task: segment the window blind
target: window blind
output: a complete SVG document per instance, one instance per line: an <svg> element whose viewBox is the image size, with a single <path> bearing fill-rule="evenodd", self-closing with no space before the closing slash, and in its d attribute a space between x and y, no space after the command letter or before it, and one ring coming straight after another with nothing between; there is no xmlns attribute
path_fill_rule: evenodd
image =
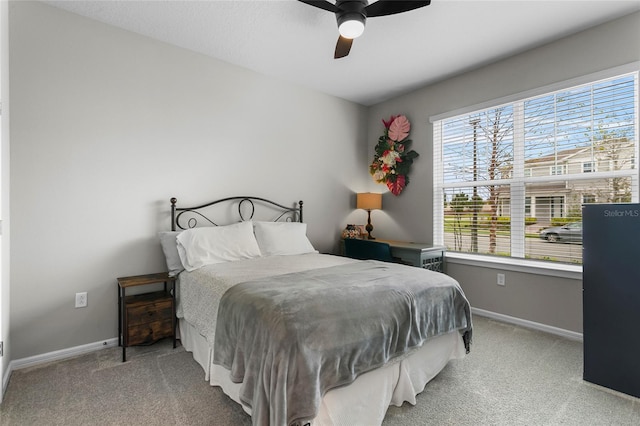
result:
<svg viewBox="0 0 640 426"><path fill-rule="evenodd" d="M453 117L434 120L434 243L446 245L450 251L536 259L558 262L580 263L582 258L581 235L581 206L585 203L638 202L638 71L625 74L481 109Z"/></svg>

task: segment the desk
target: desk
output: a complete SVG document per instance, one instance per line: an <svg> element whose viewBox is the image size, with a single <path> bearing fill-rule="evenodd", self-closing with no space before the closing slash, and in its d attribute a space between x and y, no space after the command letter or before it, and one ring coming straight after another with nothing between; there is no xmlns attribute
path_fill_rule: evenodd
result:
<svg viewBox="0 0 640 426"><path fill-rule="evenodd" d="M410 263L411 265L439 272L445 272L445 258L446 246L435 246L422 243L417 243L379 239L374 241L383 242L389 244L391 248L392 256L399 258L406 262Z"/></svg>

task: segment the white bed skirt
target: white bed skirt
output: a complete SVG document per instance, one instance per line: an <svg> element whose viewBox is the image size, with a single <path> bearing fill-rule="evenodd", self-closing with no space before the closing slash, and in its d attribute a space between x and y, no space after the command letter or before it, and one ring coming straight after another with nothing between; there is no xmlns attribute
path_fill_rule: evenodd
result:
<svg viewBox="0 0 640 426"><path fill-rule="evenodd" d="M361 375L351 384L328 391L323 398L318 415L311 424L315 426L364 425L380 425L390 405L400 406L405 402L416 404L415 396L424 390L425 385L438 374L451 359L464 358L466 351L459 331L455 331L431 339L418 350L399 361ZM179 322L181 343L186 350L192 353L194 358L201 366L205 373L205 379L213 386L220 386L224 393L240 404L247 413L251 414L250 408L240 403L239 396L240 384L232 382L229 378L229 371L223 367L212 364L213 354L205 338L190 324L181 318Z"/></svg>

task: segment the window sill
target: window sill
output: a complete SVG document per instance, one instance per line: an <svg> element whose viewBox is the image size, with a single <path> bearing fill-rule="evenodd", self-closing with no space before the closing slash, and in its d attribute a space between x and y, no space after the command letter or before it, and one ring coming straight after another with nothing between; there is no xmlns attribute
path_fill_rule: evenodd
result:
<svg viewBox="0 0 640 426"><path fill-rule="evenodd" d="M540 275L582 280L582 265L560 264L548 262L523 259L518 259L503 257L480 255L476 255L465 253L447 252L446 257L447 264L459 264L519 272Z"/></svg>

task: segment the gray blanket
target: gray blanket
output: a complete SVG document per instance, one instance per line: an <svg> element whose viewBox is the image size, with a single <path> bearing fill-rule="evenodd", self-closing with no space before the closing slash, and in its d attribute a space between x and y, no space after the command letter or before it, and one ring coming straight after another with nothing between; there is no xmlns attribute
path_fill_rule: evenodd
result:
<svg viewBox="0 0 640 426"><path fill-rule="evenodd" d="M322 396L331 388L351 383L360 374L379 367L421 345L429 338L455 330L463 332L467 352L471 339L472 324L469 304L457 282L446 275L409 266L373 261L365 261L356 263L277 276L235 285L224 294L220 302L215 337L214 362L229 369L234 382L242 382L240 400L251 408L253 425L290 425L303 424L316 416Z"/></svg>

